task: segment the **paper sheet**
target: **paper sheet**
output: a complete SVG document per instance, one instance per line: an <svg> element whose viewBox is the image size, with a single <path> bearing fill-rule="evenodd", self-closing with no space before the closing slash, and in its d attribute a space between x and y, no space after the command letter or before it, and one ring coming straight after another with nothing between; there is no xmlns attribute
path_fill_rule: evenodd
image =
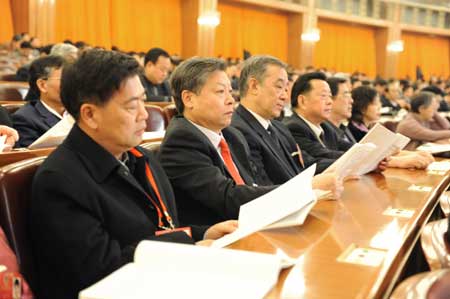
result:
<svg viewBox="0 0 450 299"><path fill-rule="evenodd" d="M72 128L75 122L73 118L67 113L58 123L51 128L39 138L32 143L28 148L31 149L35 149L51 147L55 147L62 143Z"/></svg>
<svg viewBox="0 0 450 299"><path fill-rule="evenodd" d="M6 137L7 137L6 135L2 135L1 137L0 135L0 153L3 152L3 151L6 146Z"/></svg>

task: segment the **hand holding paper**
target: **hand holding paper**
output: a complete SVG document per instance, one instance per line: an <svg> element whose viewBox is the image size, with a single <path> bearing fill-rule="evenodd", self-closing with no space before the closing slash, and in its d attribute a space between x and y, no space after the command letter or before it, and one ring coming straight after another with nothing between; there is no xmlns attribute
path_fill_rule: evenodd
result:
<svg viewBox="0 0 450 299"><path fill-rule="evenodd" d="M16 130L7 126L0 125L0 152L7 151L11 149L19 138L19 136Z"/></svg>

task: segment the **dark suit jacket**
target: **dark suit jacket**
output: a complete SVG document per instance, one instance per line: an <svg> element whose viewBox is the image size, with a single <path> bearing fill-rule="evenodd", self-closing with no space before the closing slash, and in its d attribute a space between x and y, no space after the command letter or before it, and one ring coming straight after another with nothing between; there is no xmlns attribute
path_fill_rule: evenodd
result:
<svg viewBox="0 0 450 299"><path fill-rule="evenodd" d="M135 248L139 241L145 239L176 242L193 243L192 239L182 232L155 237L157 213L143 191L155 198L154 192L145 177L145 160L149 164L162 198L176 224L178 224L174 196L169 182L160 165L150 153L141 148L136 148L145 155L138 159L129 152L128 170L119 161L82 131L76 124L66 139L45 161L36 174L33 183L30 219L33 249L36 256L39 285L38 292L39 297L48 299L71 298L75 299L80 290L89 286L123 265L132 261ZM201 239L206 228L193 228L193 236Z"/></svg>
<svg viewBox="0 0 450 299"><path fill-rule="evenodd" d="M350 130L345 125L341 124L339 128L329 121L327 121L323 124L326 126L331 130L332 130L336 133L337 139L338 140L337 144L333 145L331 149L337 150L341 149L345 151L351 148L356 142L356 141Z"/></svg>
<svg viewBox="0 0 450 299"><path fill-rule="evenodd" d="M160 102L170 102L171 100L171 95L172 97L170 86L168 81L167 80L160 84L154 84L148 80L145 76L141 76L140 78L143 85L145 89L147 98L147 101Z"/></svg>
<svg viewBox="0 0 450 299"><path fill-rule="evenodd" d="M324 146L306 122L294 112L293 112L292 116L286 118L282 121L288 128L294 137L295 140L301 147L304 150L314 157L318 158L319 157L323 158L336 159L340 157L348 148L341 144L334 130L330 128L328 124L322 122L321 126L324 132Z"/></svg>
<svg viewBox="0 0 450 299"><path fill-rule="evenodd" d="M42 105L40 100L37 101L29 102L18 110L12 115L13 123L14 128L19 132L19 139L15 147L27 147L36 140L48 130L61 120Z"/></svg>
<svg viewBox="0 0 450 299"><path fill-rule="evenodd" d="M272 119L271 123L282 146L281 150L276 144L274 140L252 114L240 104L236 109L232 119L231 125L240 131L245 137L251 152L250 159L256 167L256 172L254 173L255 181L260 185L265 185L282 184L301 172L304 168L301 164L298 156L292 156L292 153L297 153L297 144L287 128L280 122ZM320 172L327 168L335 160L327 159L321 160L314 158L307 153L303 151L302 155L306 167L318 162L317 172Z"/></svg>
<svg viewBox="0 0 450 299"><path fill-rule="evenodd" d="M170 123L160 149L160 157L162 165L168 176L174 189L180 218L184 222L199 224L213 224L228 219L237 219L240 206L274 189L277 186L253 186L254 181L252 177L248 158L249 150L244 138L236 129L230 127L223 129L222 133L230 148L233 160L246 185L236 185L227 170L219 154L206 136L189 121L182 116L175 116Z"/></svg>
<svg viewBox="0 0 450 299"><path fill-rule="evenodd" d="M7 109L0 105L0 125L5 125L9 127L13 127L13 124L11 118Z"/></svg>

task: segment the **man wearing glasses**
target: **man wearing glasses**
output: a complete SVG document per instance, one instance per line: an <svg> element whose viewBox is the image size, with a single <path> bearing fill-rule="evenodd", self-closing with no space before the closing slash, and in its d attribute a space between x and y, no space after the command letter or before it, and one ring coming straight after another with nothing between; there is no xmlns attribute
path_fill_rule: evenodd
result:
<svg viewBox="0 0 450 299"><path fill-rule="evenodd" d="M61 102L60 95L60 86L61 74L64 61L63 57L51 55L37 59L31 64L29 74L29 82L30 88L28 92L27 98L29 102L18 110L12 116L14 127L18 132L20 137L16 145L19 147L27 147L62 119L63 114L65 109Z"/></svg>

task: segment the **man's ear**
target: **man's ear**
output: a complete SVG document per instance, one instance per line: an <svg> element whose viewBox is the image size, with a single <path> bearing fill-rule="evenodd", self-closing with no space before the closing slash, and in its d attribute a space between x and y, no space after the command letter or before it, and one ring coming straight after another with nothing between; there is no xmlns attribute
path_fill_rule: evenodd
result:
<svg viewBox="0 0 450 299"><path fill-rule="evenodd" d="M36 84L41 94L42 93L47 93L47 81L44 79L41 78L36 81Z"/></svg>
<svg viewBox="0 0 450 299"><path fill-rule="evenodd" d="M257 94L260 87L258 80L256 78L251 77L248 81L248 93L254 95L256 95Z"/></svg>
<svg viewBox="0 0 450 299"><path fill-rule="evenodd" d="M93 130L97 129L99 125L99 114L97 113L99 108L95 105L90 103L85 103L80 106L79 120L81 121Z"/></svg>
<svg viewBox="0 0 450 299"><path fill-rule="evenodd" d="M193 104L193 99L195 95L196 94L191 91L187 90L183 90L181 94L181 98L184 106L185 108L185 110L190 110L193 108L194 102Z"/></svg>

